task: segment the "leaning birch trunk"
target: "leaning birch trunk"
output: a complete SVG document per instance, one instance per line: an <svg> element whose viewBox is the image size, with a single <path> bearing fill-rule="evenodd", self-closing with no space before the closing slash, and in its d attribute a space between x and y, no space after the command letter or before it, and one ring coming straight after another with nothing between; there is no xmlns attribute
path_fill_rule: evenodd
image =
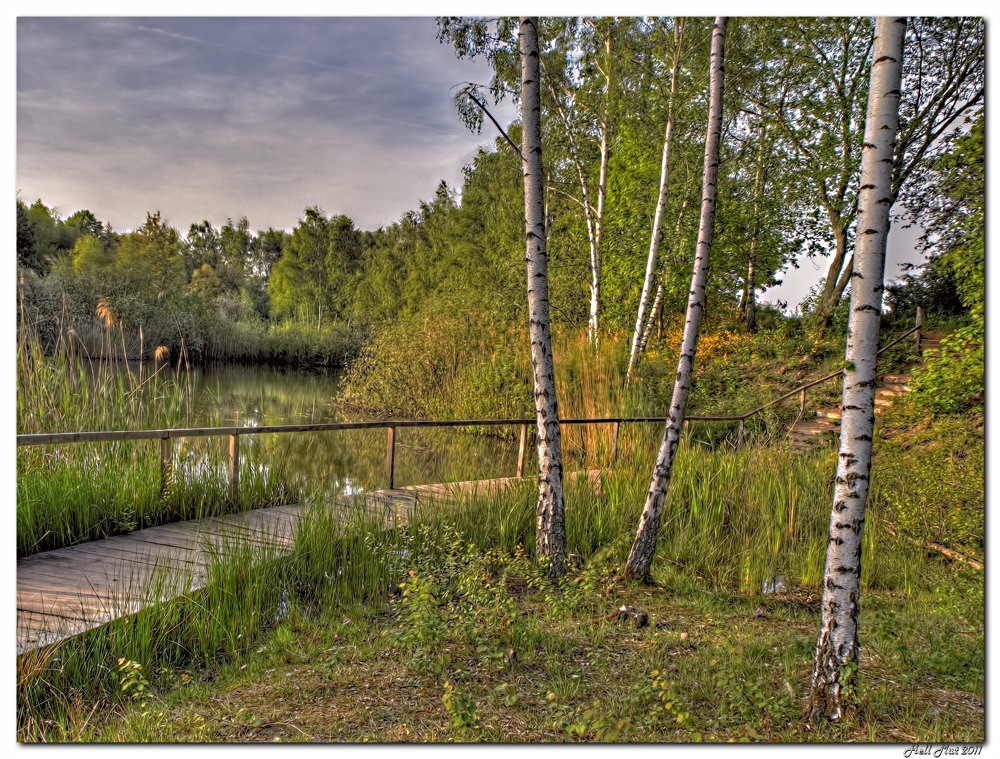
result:
<svg viewBox="0 0 1000 759"><path fill-rule="evenodd" d="M810 703L810 719L840 720L851 703L859 652L858 623L863 524L869 483L874 422L877 347L883 291L884 261L888 231L894 151L897 136L903 47L906 19L881 17L877 20L862 163L857 243L854 258L850 312L843 387L840 448L832 508L822 604L822 620L815 656Z"/></svg>
<svg viewBox="0 0 1000 759"><path fill-rule="evenodd" d="M637 533L625 567L625 576L647 582L651 581L651 565L655 553L659 524L682 426L691 383L698 333L706 302L706 285L714 227L720 142L721 138L724 77L724 48L727 17L717 17L713 28L711 49L710 102L704 161L702 201L698 243L675 385L663 439L654 468L651 483Z"/></svg>
<svg viewBox="0 0 1000 759"><path fill-rule="evenodd" d="M668 268L673 265L672 256L669 257L660 268L660 278L656 285L656 296L653 300L653 306L649 310L649 315L646 319L646 327L642 332L642 337L639 341L639 357L646 353L646 346L649 342L649 337L653 332L653 325L656 324L656 338L660 338L660 331L663 327L663 300L664 280L667 275ZM684 201L681 205L681 209L677 216L677 223L674 227L674 240L680 239L681 228L684 224L684 214L687 210L687 187L684 187Z"/></svg>
<svg viewBox="0 0 1000 759"><path fill-rule="evenodd" d="M607 192L607 180L610 150L609 141L609 118L612 89L611 69L613 62L611 51L611 34L610 30L605 43L607 72L605 72L606 86L604 109L601 121L600 167L598 185L598 201L594 226L594 241L591 266L592 272L590 313L588 324L589 337L593 345L597 345L599 341L599 320L602 303L601 298L602 265L601 256L601 243Z"/></svg>
<svg viewBox="0 0 1000 759"><path fill-rule="evenodd" d="M540 66L537 18L521 18L519 40L522 68L522 161L524 177L527 286L529 310L529 329L537 425L537 445L539 468L539 498L537 506L536 555L539 560L548 560L550 576L557 577L564 573L567 553L562 481L561 440L551 344L547 276L547 259L544 220L544 196L541 127Z"/></svg>
<svg viewBox="0 0 1000 759"><path fill-rule="evenodd" d="M643 330L647 314L647 309L655 275L669 183L670 158L673 132L673 110L684 23L684 19L675 19L674 24L675 44L672 63L670 91L668 102L667 121L662 155L660 184L651 237L644 282L641 295L626 374L625 386L630 387L642 347L644 349ZM658 289L657 296L661 297L662 289Z"/></svg>
<svg viewBox="0 0 1000 759"><path fill-rule="evenodd" d="M649 311L645 327L642 334L638 348L639 356L643 355L654 325L662 323L662 304L664 296L666 270L667 262L665 262L661 271L653 304ZM674 239L679 237L686 209L688 205L687 193L685 189L685 197L682 204L675 227ZM659 337L659 326L658 328L658 339Z"/></svg>
<svg viewBox="0 0 1000 759"><path fill-rule="evenodd" d="M747 330L753 335L756 331L755 273L760 224L760 208L763 189L763 170L765 147L764 133L760 139L755 177L752 227L746 286L746 300L744 304L744 314Z"/></svg>
<svg viewBox="0 0 1000 759"><path fill-rule="evenodd" d="M600 305L601 264L599 247L600 242L601 215L603 211L603 199L599 201L596 213L590 202L589 187L569 117L554 88L550 82L549 87L557 110L565 126L569 145L570 157L576 168L580 185L589 245L591 274L590 289L590 313L588 323L588 336L592 343L597 343ZM603 139L602 148L601 182L606 171L604 157L607 144Z"/></svg>

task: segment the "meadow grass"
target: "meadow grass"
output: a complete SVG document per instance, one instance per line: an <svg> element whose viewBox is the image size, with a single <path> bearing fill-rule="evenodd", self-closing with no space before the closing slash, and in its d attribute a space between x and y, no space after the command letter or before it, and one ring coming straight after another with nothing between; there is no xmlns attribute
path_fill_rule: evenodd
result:
<svg viewBox="0 0 1000 759"><path fill-rule="evenodd" d="M971 569L929 554L879 528L890 509L891 480L873 496L865 538L860 685L856 712L841 725L807 725L802 719L819 619L818 603L832 488L833 450L792 457L775 447L716 452L696 443L682 446L665 512L654 573L658 588L629 584L617 578L641 511L656 434L651 431L624 439L616 467L602 471L598 487L583 477L566 484L568 547L583 563L556 586L533 564L535 488L528 480L502 495L474 496L454 506L421 505L407 521L389 527L358 509L335 511L318 502L303 519L292 554L278 557L256 545L224 553L205 588L18 660L18 740L177 741L789 741L982 741L984 692L983 577ZM641 628L616 618L621 605L640 608L651 622Z"/></svg>
<svg viewBox="0 0 1000 759"><path fill-rule="evenodd" d="M17 553L21 556L179 520L218 515L239 507L228 499L225 438L172 441L172 468L165 482L160 471L159 441L125 441L17 447ZM169 428L191 426L193 394L189 375L167 365L91 360L81 353L70 337L59 341L48 355L35 334L25 326L17 344L17 433L38 433ZM298 497L281 457L255 441L243 446L239 508L252 508L290 502Z"/></svg>
<svg viewBox="0 0 1000 759"><path fill-rule="evenodd" d="M364 337L363 332L341 324L334 324L322 330L310 326L289 322L278 324L230 322L222 321L205 335L201 356L202 361L209 361L330 368L335 369L344 367L359 353Z"/></svg>

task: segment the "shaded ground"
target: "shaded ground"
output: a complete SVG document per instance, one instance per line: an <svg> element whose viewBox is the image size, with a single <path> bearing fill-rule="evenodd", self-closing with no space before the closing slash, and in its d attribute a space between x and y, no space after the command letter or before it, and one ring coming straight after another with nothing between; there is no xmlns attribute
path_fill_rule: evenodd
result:
<svg viewBox="0 0 1000 759"><path fill-rule="evenodd" d="M817 596L803 590L745 598L716 592L670 571L663 588L631 587L587 571L570 582L575 588L556 592L533 579L529 568L514 559L497 569L476 558L457 575L456 590L412 574L404 594L380 610L356 608L313 619L298 613L287 619L250 658L216 671L174 672L174 688L93 737L99 740L243 742L486 741L769 741L980 742L984 740L982 594L981 575L940 563L941 582L965 593L940 595L939 588L909 595L869 591L863 608L860 701L854 716L842 725L808 726L803 720L819 613ZM649 623L638 627L635 615L614 613L623 605L646 612Z"/></svg>

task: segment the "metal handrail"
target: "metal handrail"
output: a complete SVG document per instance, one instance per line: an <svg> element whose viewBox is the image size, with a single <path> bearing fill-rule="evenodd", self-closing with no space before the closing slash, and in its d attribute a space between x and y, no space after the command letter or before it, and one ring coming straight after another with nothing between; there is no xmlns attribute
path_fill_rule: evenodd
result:
<svg viewBox="0 0 1000 759"><path fill-rule="evenodd" d="M235 502L238 498L240 463L239 448L241 435L381 429L387 429L387 471L390 490L394 486L395 428L468 427L521 426L516 477L523 476L527 447L528 427L536 423L536 419L486 419L481 420L394 420L337 423L180 428L152 430L109 431L29 434L17 434L16 442L17 447L55 444L136 440L159 440L161 444L161 483L165 489L171 471L170 440L176 438L226 436L230 438L229 452L230 498ZM745 420L770 407L799 393L801 402L800 413L805 409L805 390L843 374L844 368L803 384L792 390L742 414L725 416L684 416L685 430L691 421L722 422L739 422L737 446L743 445ZM616 456L621 425L627 423L666 423L670 418L663 416L561 419L561 425L588 424L614 424L611 459ZM877 356L916 332L918 351L922 324L921 311L918 307L916 325L879 350Z"/></svg>

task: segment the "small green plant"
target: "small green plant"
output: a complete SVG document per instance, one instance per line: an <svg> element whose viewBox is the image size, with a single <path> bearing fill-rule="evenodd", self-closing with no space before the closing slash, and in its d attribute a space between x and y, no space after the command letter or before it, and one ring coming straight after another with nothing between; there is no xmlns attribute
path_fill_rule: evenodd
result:
<svg viewBox="0 0 1000 759"><path fill-rule="evenodd" d="M143 672L143 668L140 663L124 658L118 658L117 665L118 685L120 698L124 701L136 704L144 715L147 710L147 701L152 695L152 689Z"/></svg>
<svg viewBox="0 0 1000 759"><path fill-rule="evenodd" d="M518 703L519 698L515 686L509 683L502 683L494 689L504 706L511 707Z"/></svg>
<svg viewBox="0 0 1000 759"><path fill-rule="evenodd" d="M467 693L453 685L450 680L445 680L443 687L442 701L449 716L449 725L463 734L481 729L480 721L476 711L478 705Z"/></svg>
<svg viewBox="0 0 1000 759"><path fill-rule="evenodd" d="M399 638L400 643L413 653L412 666L415 670L428 674L445 676L451 656L437 651L437 646L445 635L446 630L440 607L434 591L434 583L431 578L421 576L414 570L410 570L407 581L400 584L402 595L400 618L401 632Z"/></svg>
<svg viewBox="0 0 1000 759"><path fill-rule="evenodd" d="M675 690L673 683L666 679L666 673L655 670L650 673L649 691L653 698L653 707L648 714L656 720L666 718L680 725L690 719L690 713L681 708L679 696Z"/></svg>
<svg viewBox="0 0 1000 759"><path fill-rule="evenodd" d="M610 714L607 708L599 698L575 708L567 704L561 704L553 691L546 695L547 704L554 718L552 724L553 728L561 730L569 736L581 739L592 739L604 742L611 742L619 740L627 740L633 725L631 716L616 718Z"/></svg>
<svg viewBox="0 0 1000 759"><path fill-rule="evenodd" d="M760 740L760 727L782 724L796 718L798 714L798 706L793 697L793 692L786 682L786 689L773 689L763 676L754 677L752 673L745 671L748 654L742 645L735 645L728 641L722 641L717 656L709 664L716 671L715 688L718 695L719 710L713 726L717 730L724 731L736 727L746 740Z"/></svg>

